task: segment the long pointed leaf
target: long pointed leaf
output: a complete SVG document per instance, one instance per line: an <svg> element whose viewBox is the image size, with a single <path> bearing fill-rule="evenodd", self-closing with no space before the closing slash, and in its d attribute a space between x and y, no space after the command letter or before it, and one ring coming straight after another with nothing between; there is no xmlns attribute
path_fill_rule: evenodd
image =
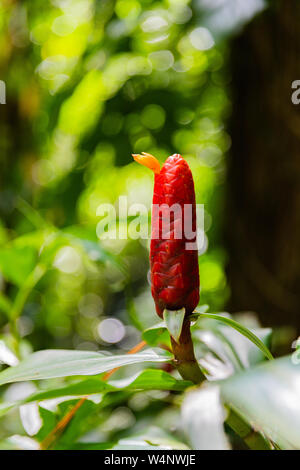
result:
<svg viewBox="0 0 300 470"><path fill-rule="evenodd" d="M266 357L270 360L274 359L271 353L265 344L252 332L247 328L232 319L221 315L208 313L201 313L198 319L201 320L201 318L208 318L216 320L233 328L246 337L251 341L263 352Z"/></svg>
<svg viewBox="0 0 300 470"><path fill-rule="evenodd" d="M186 394L181 410L183 426L191 444L193 449L198 450L225 450L230 448L224 431L223 425L226 414L220 398L220 391L218 385L212 386L203 386Z"/></svg>
<svg viewBox="0 0 300 470"><path fill-rule="evenodd" d="M114 368L132 364L150 362L164 362L170 360L171 356L165 351L157 351L149 349L139 353L127 355L108 355L98 352L71 350L45 350L34 353L27 358L15 367L11 367L0 373L0 385L7 383L31 380L37 380L76 375L93 375L108 371Z"/></svg>
<svg viewBox="0 0 300 470"><path fill-rule="evenodd" d="M300 367L297 356L289 356L269 362L266 362L248 370L235 375L220 383L221 393L223 401L232 408L237 410L256 430L261 431L274 442L276 442L281 448L290 449L300 449Z"/></svg>

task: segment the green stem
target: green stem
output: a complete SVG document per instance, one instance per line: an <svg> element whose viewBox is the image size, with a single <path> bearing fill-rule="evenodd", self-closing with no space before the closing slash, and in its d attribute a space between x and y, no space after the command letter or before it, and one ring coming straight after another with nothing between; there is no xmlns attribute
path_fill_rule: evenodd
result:
<svg viewBox="0 0 300 470"><path fill-rule="evenodd" d="M261 433L257 431L248 423L247 423L237 411L230 407L228 407L228 416L226 420L226 424L243 440L250 449L255 450L273 450L273 446L265 436Z"/></svg>
<svg viewBox="0 0 300 470"><path fill-rule="evenodd" d="M38 263L33 270L29 275L19 290L12 305L9 317L10 323L10 329L13 336L15 340L15 345L16 353L18 353L20 338L17 325L17 321L21 314L28 297L35 286L44 274L46 271L46 267Z"/></svg>
<svg viewBox="0 0 300 470"><path fill-rule="evenodd" d="M175 359L175 364L180 374L184 380L189 380L196 384L199 384L205 380L205 376L200 369L197 361L194 354L193 342L192 341L190 329L190 320L187 318L185 318L183 323L180 337L178 343L171 335L171 340L172 348Z"/></svg>

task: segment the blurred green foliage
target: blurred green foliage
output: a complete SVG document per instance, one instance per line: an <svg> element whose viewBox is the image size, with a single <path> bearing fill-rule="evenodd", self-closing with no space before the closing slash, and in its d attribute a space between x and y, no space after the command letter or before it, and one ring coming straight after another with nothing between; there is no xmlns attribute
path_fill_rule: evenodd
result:
<svg viewBox="0 0 300 470"><path fill-rule="evenodd" d="M0 317L2 336L16 351L28 348L58 347L95 349L109 347L99 333L101 321L108 317L115 317L127 327L124 339L114 347L126 350L139 340L139 330L156 322L148 282L148 240L99 240L97 207L102 203L117 204L119 196L127 195L129 203L142 202L150 209L154 175L132 162L131 153L145 151L152 153L162 162L172 153L181 153L191 166L195 181L197 202L205 205L206 240L199 258L201 277L201 303L208 303L212 310L221 310L228 295L224 267L226 259L220 236L223 213L222 202L225 170L224 157L230 146L230 139L224 129L224 122L231 108L227 94L228 72L226 67L227 47L223 42L217 45L202 20L201 12L187 0L150 1L146 0L123 0L11 1L5 0L0 11L0 71L7 88L7 104L2 107L2 123L0 131L1 177L1 197L0 264L1 278Z"/></svg>

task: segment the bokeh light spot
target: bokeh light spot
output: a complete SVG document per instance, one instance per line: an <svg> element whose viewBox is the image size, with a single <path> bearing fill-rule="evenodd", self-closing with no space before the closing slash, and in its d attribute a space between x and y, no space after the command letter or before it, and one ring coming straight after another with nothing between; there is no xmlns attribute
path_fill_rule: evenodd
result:
<svg viewBox="0 0 300 470"><path fill-rule="evenodd" d="M53 263L56 268L65 273L72 274L78 272L80 269L82 264L81 262L81 258L77 251L73 247L67 246L60 249L57 254Z"/></svg>
<svg viewBox="0 0 300 470"><path fill-rule="evenodd" d="M197 27L191 32L189 36L191 43L195 49L200 50L207 50L213 47L214 45L214 40L211 34L207 28L201 27Z"/></svg>
<svg viewBox="0 0 300 470"><path fill-rule="evenodd" d="M123 338L125 334L125 328L122 322L119 320L115 318L107 318L103 320L102 320L98 326L97 330L100 338L107 343L115 343L120 342Z"/></svg>
<svg viewBox="0 0 300 470"><path fill-rule="evenodd" d="M97 316L101 314L103 310L103 302L101 298L97 295L93 293L88 293L81 298L78 304L79 312L84 316L89 317L93 317Z"/></svg>
<svg viewBox="0 0 300 470"><path fill-rule="evenodd" d="M147 33L152 33L158 31L165 30L168 26L168 22L166 19L159 15L150 15L149 17L144 20L141 26L142 30Z"/></svg>
<svg viewBox="0 0 300 470"><path fill-rule="evenodd" d="M162 51L157 51L150 54L149 53L149 58L151 62L154 69L161 71L165 71L172 67L174 63L174 57L171 51L167 50L160 50Z"/></svg>
<svg viewBox="0 0 300 470"><path fill-rule="evenodd" d="M162 127L164 125L165 119L166 114L164 110L161 106L153 104L149 105L147 105L143 110L141 114L141 120L142 122L147 128L152 129L158 129Z"/></svg>

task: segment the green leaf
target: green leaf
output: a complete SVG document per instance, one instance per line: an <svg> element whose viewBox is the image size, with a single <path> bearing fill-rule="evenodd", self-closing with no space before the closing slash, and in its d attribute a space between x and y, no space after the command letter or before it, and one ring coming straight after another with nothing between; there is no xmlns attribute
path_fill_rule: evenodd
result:
<svg viewBox="0 0 300 470"><path fill-rule="evenodd" d="M165 351L146 350L136 354L126 355L108 355L100 352L63 350L44 350L32 354L15 367L11 367L0 373L0 385L7 383L30 380L37 380L76 375L90 375L99 374L117 367L133 364L149 362L164 362L170 360L171 356Z"/></svg>
<svg viewBox="0 0 300 470"><path fill-rule="evenodd" d="M164 390L181 391L192 385L190 381L179 380L175 378L168 373L164 371L156 369L147 369L129 378L118 380L112 380L107 383L98 377L93 377L62 387L38 392L31 395L22 402L27 403L34 401L38 401L66 396L82 395L86 395L119 390Z"/></svg>
<svg viewBox="0 0 300 470"><path fill-rule="evenodd" d="M208 386L203 386L198 389L188 392L184 400L182 407L182 418L183 426L191 444L193 449L198 450L225 450L230 448L224 430L223 425L226 414L220 398L220 391L218 386L214 385Z"/></svg>
<svg viewBox="0 0 300 470"><path fill-rule="evenodd" d="M188 387L193 385L191 381L179 380L174 377L168 373L164 371L156 369L148 369L143 371L134 377L133 378L116 381L110 381L109 385L112 385L117 388L121 388L127 390L160 390L183 391Z"/></svg>
<svg viewBox="0 0 300 470"><path fill-rule="evenodd" d="M16 434L2 441L0 441L0 450L39 450L39 443L34 439L27 436L24 436Z"/></svg>
<svg viewBox="0 0 300 470"><path fill-rule="evenodd" d="M79 382L75 383L62 387L47 390L34 393L27 398L22 402L27 403L35 401L40 401L62 397L67 396L81 396L112 391L116 388L97 377L90 378L86 379Z"/></svg>
<svg viewBox="0 0 300 470"><path fill-rule="evenodd" d="M83 396L106 392L115 392L121 390L129 391L144 390L157 390L182 391L193 385L192 382L177 379L168 373L158 369L147 369L129 378L118 380L112 380L108 383L104 382L100 377L94 377L81 380L81 381L57 388L50 388L47 390L36 392L23 400L15 402L0 404L0 417L13 408L24 404L63 397L77 396Z"/></svg>
<svg viewBox="0 0 300 470"><path fill-rule="evenodd" d="M185 310L183 307L182 309L174 311L172 311L165 309L163 313L163 316L168 330L170 334L178 344L179 340L185 315Z"/></svg>
<svg viewBox="0 0 300 470"><path fill-rule="evenodd" d="M225 324L233 328L243 335L255 344L264 354L269 360L273 360L273 356L265 344L252 332L247 328L230 318L221 315L208 313L203 313L199 315L199 321L202 318L210 318L216 320Z"/></svg>
<svg viewBox="0 0 300 470"><path fill-rule="evenodd" d="M203 320L192 327L192 335L196 357L202 367L207 373L207 378L213 380L226 378L234 373L249 367L265 360L265 356L257 346L251 342L244 336L234 329L224 324L213 319L201 319ZM269 343L272 330L267 328L256 328L251 330L267 347Z"/></svg>
<svg viewBox="0 0 300 470"><path fill-rule="evenodd" d="M40 418L42 421L42 425L35 437L36 437L37 440L41 442L55 427L58 421L58 417L57 417L55 412L47 409L41 406L38 407Z"/></svg>
<svg viewBox="0 0 300 470"><path fill-rule="evenodd" d="M113 446L113 449L124 450L168 450L189 450L189 447L164 430L159 428L155 426L151 426L144 430L140 430L138 434L129 436L128 438L124 438L120 440L117 444Z"/></svg>
<svg viewBox="0 0 300 470"><path fill-rule="evenodd" d="M19 361L17 357L14 353L8 346L5 341L1 340L0 341L0 364L3 363L8 365L13 366L17 365Z"/></svg>
<svg viewBox="0 0 300 470"><path fill-rule="evenodd" d="M147 450L151 451L160 450L169 450L172 448L168 445L158 444L153 444L150 442L137 438L125 438L123 439L122 439L116 444L112 447L112 450Z"/></svg>
<svg viewBox="0 0 300 470"><path fill-rule="evenodd" d="M0 406L0 417L4 415L16 406L20 404L18 403L11 402L7 403L1 403Z"/></svg>
<svg viewBox="0 0 300 470"><path fill-rule="evenodd" d="M283 358L277 359L271 362L264 363L246 371L235 375L223 382L220 382L221 394L224 402L234 409L249 422L251 423L254 428L261 431L270 439L274 442L278 443L281 448L292 449L300 449L300 376L299 355L294 355Z"/></svg>
<svg viewBox="0 0 300 470"><path fill-rule="evenodd" d="M59 444L55 446L55 450L107 450L112 448L117 443L113 442L103 442L99 443L95 442L87 443L89 442L80 442L76 443L70 443L66 446L60 443ZM1 446L0 449L1 451Z"/></svg>
<svg viewBox="0 0 300 470"><path fill-rule="evenodd" d="M37 252L29 246L24 246L18 247L15 243L8 246L0 249L0 270L6 280L18 285L22 285L24 281L29 275L34 267L36 263L37 257Z"/></svg>
<svg viewBox="0 0 300 470"><path fill-rule="evenodd" d="M98 411L99 405L95 403L91 400L85 400L83 404L78 409L72 419L65 431L59 440L60 444L74 442L81 436L87 432L94 427L98 422ZM77 401L71 400L68 402L64 402L59 404L58 406L61 417L65 416L68 411L73 408Z"/></svg>
<svg viewBox="0 0 300 470"><path fill-rule="evenodd" d="M147 342L148 345L152 346L156 346L160 343L166 344L170 345L170 337L168 333L168 331L166 327L165 322L161 322L145 330L142 336L143 340Z"/></svg>

